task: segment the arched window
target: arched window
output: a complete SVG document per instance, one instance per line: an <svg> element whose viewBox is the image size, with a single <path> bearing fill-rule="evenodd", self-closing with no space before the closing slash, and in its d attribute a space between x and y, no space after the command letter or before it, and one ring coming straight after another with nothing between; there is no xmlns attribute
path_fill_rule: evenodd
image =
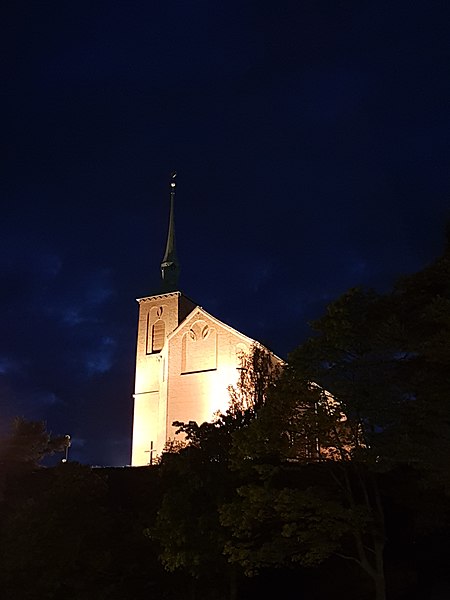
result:
<svg viewBox="0 0 450 600"><path fill-rule="evenodd" d="M152 353L158 352L162 349L164 344L165 338L165 325L162 320L158 320L153 324L152 331Z"/></svg>
<svg viewBox="0 0 450 600"><path fill-rule="evenodd" d="M182 339L182 349L181 372L186 373L198 372L217 369L217 334L214 328L210 327L204 320L198 320L192 326L184 335Z"/></svg>

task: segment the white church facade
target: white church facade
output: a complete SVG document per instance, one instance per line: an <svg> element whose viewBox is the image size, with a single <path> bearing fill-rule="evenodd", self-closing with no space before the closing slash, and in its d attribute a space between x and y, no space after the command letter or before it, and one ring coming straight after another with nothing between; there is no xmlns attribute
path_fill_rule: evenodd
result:
<svg viewBox="0 0 450 600"><path fill-rule="evenodd" d="M176 428L172 423L194 421L200 424L212 420L218 411L226 412L230 399L228 387L237 383L243 356L248 353L255 341L214 317L178 290L178 278L179 268L175 245L174 214L175 172L171 181L169 230L165 254L161 266L162 283L161 293L138 299L139 307L134 402L132 449L132 466L142 466L152 464L161 454L166 445L176 438Z"/></svg>

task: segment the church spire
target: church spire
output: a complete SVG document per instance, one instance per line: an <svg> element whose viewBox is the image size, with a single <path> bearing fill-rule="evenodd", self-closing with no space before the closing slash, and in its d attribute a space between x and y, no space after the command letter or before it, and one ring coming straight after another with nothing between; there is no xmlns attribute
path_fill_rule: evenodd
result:
<svg viewBox="0 0 450 600"><path fill-rule="evenodd" d="M176 173L175 171L171 173L170 188L170 209L168 234L165 252L161 265L162 287L162 291L165 292L177 291L179 273L180 271L176 250L175 239L174 216L174 205L176 182L175 183Z"/></svg>

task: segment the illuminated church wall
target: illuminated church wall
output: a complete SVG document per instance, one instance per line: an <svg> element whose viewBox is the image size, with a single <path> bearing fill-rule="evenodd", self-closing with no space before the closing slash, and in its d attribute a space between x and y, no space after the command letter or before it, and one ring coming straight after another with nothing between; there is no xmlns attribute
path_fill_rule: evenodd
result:
<svg viewBox="0 0 450 600"><path fill-rule="evenodd" d="M176 427L171 424L175 421L195 421L199 423L212 420L217 411L225 411L229 403L228 386L237 383L241 353L248 351L253 341L210 315L178 292L140 299L140 307L137 348L132 466L146 465L160 455L167 441L175 438ZM160 339L163 331L164 339Z"/></svg>
<svg viewBox="0 0 450 600"><path fill-rule="evenodd" d="M168 403L168 436L173 438L175 430L171 424L175 421L185 421L193 420L199 423L212 420L217 411L225 412L229 404L228 386L236 384L238 377L238 369L239 365L238 352L243 346L248 351L253 341L213 317L198 306L169 340L170 347Z"/></svg>

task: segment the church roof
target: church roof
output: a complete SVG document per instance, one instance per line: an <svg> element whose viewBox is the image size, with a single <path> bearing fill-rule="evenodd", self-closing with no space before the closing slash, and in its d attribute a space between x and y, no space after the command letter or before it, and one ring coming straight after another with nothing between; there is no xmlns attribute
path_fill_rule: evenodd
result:
<svg viewBox="0 0 450 600"><path fill-rule="evenodd" d="M169 340L176 335L178 331L190 321L194 321L199 318L204 317L209 319L218 326L223 328L241 338L250 344L255 343L257 341L249 337L227 324L212 315L200 306L198 306L194 309L187 315L183 321L181 321L177 328L167 336L167 340Z"/></svg>
<svg viewBox="0 0 450 600"><path fill-rule="evenodd" d="M201 306L197 305L179 324L166 338L166 342L172 339L180 330L184 326L190 321L194 321L199 318L204 317L209 319L219 327L221 327L240 338L250 346L253 344L257 344L259 346L264 346L260 342L246 335L210 314ZM281 362L285 361L279 357L267 348L266 349L273 357Z"/></svg>
<svg viewBox="0 0 450 600"><path fill-rule="evenodd" d="M183 296L187 298L182 292L178 290L174 290L174 291L167 292L163 292L159 294L154 294L152 295L139 298L136 299L137 302L148 301L155 299L162 298L169 296ZM192 299L191 302L193 302Z"/></svg>

